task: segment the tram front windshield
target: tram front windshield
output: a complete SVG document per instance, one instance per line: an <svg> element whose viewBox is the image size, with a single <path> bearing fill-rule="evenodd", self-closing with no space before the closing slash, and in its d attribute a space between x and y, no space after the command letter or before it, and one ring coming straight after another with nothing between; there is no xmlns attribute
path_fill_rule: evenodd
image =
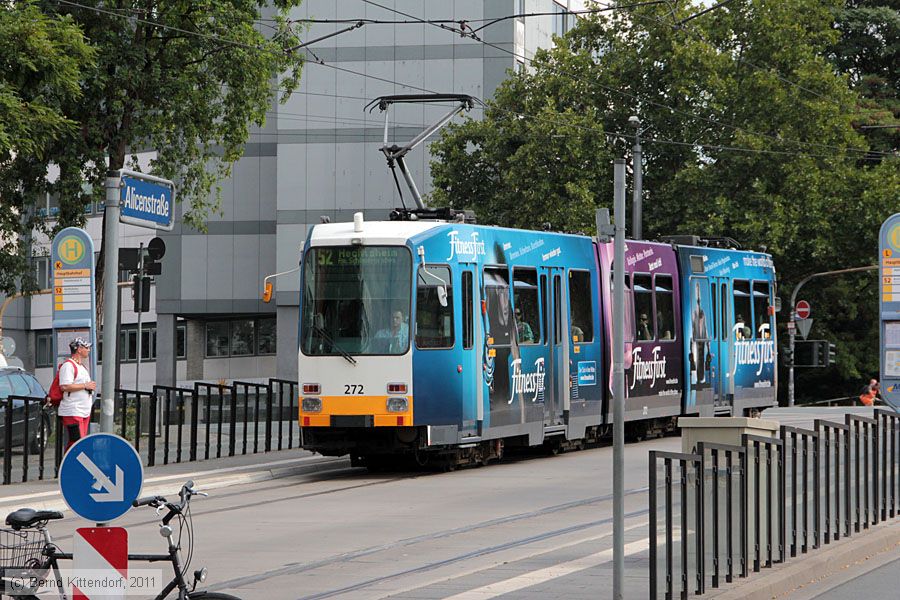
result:
<svg viewBox="0 0 900 600"><path fill-rule="evenodd" d="M304 259L303 308L300 346L304 354L316 356L329 355L398 355L407 353L409 345L409 313L411 293L411 254L404 246L336 246L311 248Z"/></svg>

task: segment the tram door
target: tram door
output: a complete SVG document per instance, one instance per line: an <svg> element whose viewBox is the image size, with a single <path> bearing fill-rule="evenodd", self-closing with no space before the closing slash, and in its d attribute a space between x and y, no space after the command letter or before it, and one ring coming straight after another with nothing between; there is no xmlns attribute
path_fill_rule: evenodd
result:
<svg viewBox="0 0 900 600"><path fill-rule="evenodd" d="M461 269L461 330L462 351L460 363L462 377L463 425L473 424L484 420L484 398L480 365L481 361L477 349L483 348L483 344L476 344L476 339L483 335L480 309L479 287L475 285L476 277L473 265L463 265Z"/></svg>
<svg viewBox="0 0 900 600"><path fill-rule="evenodd" d="M729 297L727 279L714 277L710 279L710 290L712 313L710 328L712 335L710 346L711 359L710 378L714 409L720 411L730 408L732 395L729 391L729 385L731 381L729 365L730 324L729 313Z"/></svg>
<svg viewBox="0 0 900 600"><path fill-rule="evenodd" d="M719 351L715 341L714 328L716 304L713 298L710 280L704 276L691 276L688 291L689 295L690 327L688 333L690 341L689 347L690 383L692 390L691 404L700 410L700 414L704 413L703 407L709 407L714 401L715 380L718 376L718 370L714 364Z"/></svg>
<svg viewBox="0 0 900 600"><path fill-rule="evenodd" d="M569 392L566 370L568 343L569 336L567 323L568 309L562 269L549 269L549 280L545 297L547 298L546 305L548 309L546 321L547 326L546 341L549 356L546 367L546 375L544 397L544 425L562 424L566 396ZM545 279L542 275L541 279L543 287Z"/></svg>

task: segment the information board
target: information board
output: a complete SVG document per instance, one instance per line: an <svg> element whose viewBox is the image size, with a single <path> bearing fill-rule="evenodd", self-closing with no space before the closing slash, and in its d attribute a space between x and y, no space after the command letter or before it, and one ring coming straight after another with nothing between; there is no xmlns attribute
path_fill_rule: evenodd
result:
<svg viewBox="0 0 900 600"><path fill-rule="evenodd" d="M900 410L900 212L887 219L882 225L879 238L880 322L880 374L882 397L890 404Z"/></svg>
<svg viewBox="0 0 900 600"><path fill-rule="evenodd" d="M51 250L53 302L52 303L53 350L54 361L57 366L69 353L68 343L76 337L86 338L96 345L95 316L95 267L94 247L92 239L85 230L73 227L62 229L53 239ZM96 360L95 351L91 352L91 377L96 371Z"/></svg>

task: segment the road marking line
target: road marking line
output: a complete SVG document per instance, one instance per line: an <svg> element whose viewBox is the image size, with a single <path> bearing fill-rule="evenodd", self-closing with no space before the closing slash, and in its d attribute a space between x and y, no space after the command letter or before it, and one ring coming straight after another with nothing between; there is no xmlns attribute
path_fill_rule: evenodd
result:
<svg viewBox="0 0 900 600"><path fill-rule="evenodd" d="M613 549L608 549L571 561L530 572L498 582L477 588L446 598L444 600L485 600L513 592L606 563L612 561ZM649 539L646 538L624 545L625 556L638 553L649 548Z"/></svg>
<svg viewBox="0 0 900 600"><path fill-rule="evenodd" d="M571 541L560 545L541 549L516 557L502 560L497 560L489 564L469 569L451 576L442 576L421 584L414 585L400 589L392 589L376 599L383 600L401 594L448 582L477 573L489 570L501 565L518 562L582 544L612 537L613 533L611 532ZM625 533L648 526L650 521L643 521L625 529Z"/></svg>

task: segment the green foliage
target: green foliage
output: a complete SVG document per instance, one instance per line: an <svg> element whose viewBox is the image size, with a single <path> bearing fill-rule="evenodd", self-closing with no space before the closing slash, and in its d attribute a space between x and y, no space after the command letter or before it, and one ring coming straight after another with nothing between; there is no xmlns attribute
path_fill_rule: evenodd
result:
<svg viewBox="0 0 900 600"><path fill-rule="evenodd" d="M612 207L612 158L630 153L629 115L640 116L644 157L644 232L647 239L675 233L734 237L750 249L766 246L773 255L786 300L794 284L810 273L875 263L878 225L899 207L900 172L896 158L866 162L867 141L853 127L858 98L848 75L838 74L825 55L840 38L832 17L842 4L835 0L739 0L681 26L674 25L697 9L689 3L673 11L671 5L651 6L583 19L551 50L538 52L527 71L510 75L488 107L485 120L448 128L433 146L434 202L475 209L483 223L534 228L548 220L555 229L591 231L594 207ZM875 274L810 284L808 298L817 308L813 335L838 342L839 368L798 387L801 393L837 395L877 369Z"/></svg>
<svg viewBox="0 0 900 600"><path fill-rule="evenodd" d="M230 175L231 166L241 155L251 127L264 125L267 111L278 94L285 100L298 85L303 63L301 54L287 50L300 42L288 19L288 12L302 0L172 0L162 3L152 0L136 0L112 4L97 0L49 1L11 4L13 11L30 11L28 19L16 20L13 12L4 9L0 21L10 34L9 50L22 49L6 57L16 73L31 74L11 83L21 85L21 98L44 98L51 91L46 111L40 103L28 106L34 121L13 131L0 124L0 146L27 148L31 137L38 141L27 173L5 170L0 174L4 207L17 189L19 207L0 223L0 233L23 236L44 225L23 215L31 214L35 200L49 191L59 197L59 217L55 228L82 224L85 203L103 198L106 169L138 168L136 153L155 149L157 156L150 166L154 174L175 180L186 226L202 230L209 214L219 209L218 182ZM27 278L27 248L17 257L8 257L0 291L13 291L20 276ZM28 27L48 29L42 43L40 35L25 36ZM45 178L51 166L60 176L48 185ZM4 88L0 88L0 106L5 106Z"/></svg>
<svg viewBox="0 0 900 600"><path fill-rule="evenodd" d="M34 195L44 190L46 167L55 143L75 131L75 123L66 117L63 107L81 96L80 83L84 70L92 64L94 53L71 18L44 15L34 2L14 2L0 9L0 98L0 248L0 291L9 292L20 288L33 289L35 283L28 277L23 279L19 276L28 269L29 249L28 239L37 220L32 210Z"/></svg>
<svg viewBox="0 0 900 600"><path fill-rule="evenodd" d="M897 94L900 89L900 71L897 66L900 62L900 3L896 0L851 0L835 12L835 26L841 36L829 49L829 56L840 71L849 75L851 84L861 97L855 120L856 125L866 136L873 149L884 151L897 151L900 146L900 99Z"/></svg>
<svg viewBox="0 0 900 600"><path fill-rule="evenodd" d="M241 156L252 125L262 126L275 93L271 82L286 72L280 82L283 99L298 85L303 59L284 50L299 42L287 22L287 12L301 0L282 0L272 3L261 0L173 0L160 5L154 0L133 0L126 9L107 8L109 3L87 0L78 3L99 11L48 1L44 10L65 12L78 22L98 52L97 69L85 80L83 100L71 107L71 117L80 124L80 134L59 149L55 157L63 171L59 186L64 221L80 213L85 200L81 191L83 182L93 183L96 196L100 196L107 163L112 170L129 165L128 157L139 151L153 149L159 153L152 165L153 173L176 181L186 224L201 229L209 212L219 210L217 182L230 175L231 164ZM273 21L260 21L262 8L273 3Z"/></svg>

